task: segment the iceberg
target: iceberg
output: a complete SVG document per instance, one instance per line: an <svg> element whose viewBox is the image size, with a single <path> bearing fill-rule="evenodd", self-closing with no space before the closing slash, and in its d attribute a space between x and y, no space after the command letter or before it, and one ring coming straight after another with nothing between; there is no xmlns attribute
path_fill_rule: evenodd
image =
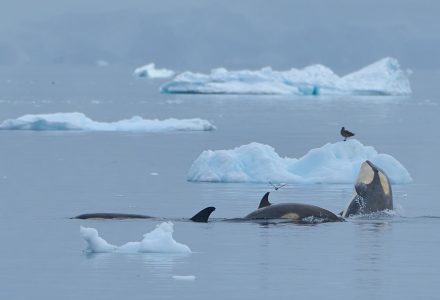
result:
<svg viewBox="0 0 440 300"><path fill-rule="evenodd" d="M140 78L168 78L174 76L175 72L171 70L165 69L156 69L154 63L151 63L135 69L133 76Z"/></svg>
<svg viewBox="0 0 440 300"><path fill-rule="evenodd" d="M157 132L180 131L208 131L216 129L209 121L197 118L189 119L176 119L172 118L163 120L151 119L144 119L138 115L131 118L108 123L95 121L89 118L82 113L76 112L70 113L61 113L29 115L25 115L15 119L8 119L0 123L0 130L10 130L63 131L67 130L88 131L110 131L133 132Z"/></svg>
<svg viewBox="0 0 440 300"><path fill-rule="evenodd" d="M275 71L268 67L255 71L244 70L238 71L229 71L224 68L213 69L210 74L193 73L188 71L178 75L172 80L162 85L160 89L161 93L228 94L282 94L305 95L390 95L399 96L412 94L409 79L409 73L401 69L398 61L394 58L386 57L357 71L341 77L335 74L331 69L319 64L308 66L302 69L293 69L286 71Z"/></svg>
<svg viewBox="0 0 440 300"><path fill-rule="evenodd" d="M154 230L144 235L142 240L137 242L129 242L121 246L116 246L109 243L101 237L99 235L98 231L94 228L80 227L80 235L87 244L86 252L93 253L109 253L113 252L118 253L191 253L191 249L187 245L179 243L173 239L174 225L172 222L164 222L156 226Z"/></svg>
<svg viewBox="0 0 440 300"><path fill-rule="evenodd" d="M379 154L372 146L365 146L357 140L353 139L345 142L328 143L319 148L313 149L300 158L280 157L271 146L254 142L231 150L203 151L193 163L188 172L187 181L224 182L244 182L265 183L269 182L300 183L354 183L358 174L361 164L366 160L370 160L385 171L393 183L400 184L408 183L412 181L410 174L400 162L390 155L386 154Z"/></svg>

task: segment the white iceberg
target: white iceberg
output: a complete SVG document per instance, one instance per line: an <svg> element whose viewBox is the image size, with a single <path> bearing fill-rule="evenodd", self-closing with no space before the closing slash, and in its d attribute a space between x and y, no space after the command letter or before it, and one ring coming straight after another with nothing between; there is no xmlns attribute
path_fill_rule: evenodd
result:
<svg viewBox="0 0 440 300"><path fill-rule="evenodd" d="M174 76L175 72L174 71L163 68L164 69L156 69L154 63L151 63L135 69L134 73L132 74L136 77L145 78L168 78Z"/></svg>
<svg viewBox="0 0 440 300"><path fill-rule="evenodd" d="M58 131L69 130L94 131L111 131L134 132L156 132L179 131L207 131L216 129L209 121L197 118L189 119L176 119L172 118L163 120L151 119L144 119L138 116L127 119L114 122L100 122L94 121L83 114L78 112L73 112L69 113L55 113L51 114L25 115L15 119L9 119L0 123L0 130L37 130L41 131L46 130Z"/></svg>
<svg viewBox="0 0 440 300"><path fill-rule="evenodd" d="M161 93L190 93L213 94L284 94L307 95L411 95L411 89L407 72L403 71L395 58L386 57L360 70L341 77L337 75L330 69L322 65L313 65L300 69L292 69L288 71L275 71L268 67L255 71L244 70L238 71L229 71L223 68L215 69L209 74L186 72L180 74L170 81L161 86Z"/></svg>
<svg viewBox="0 0 440 300"><path fill-rule="evenodd" d="M116 246L109 243L98 235L98 231L94 228L80 227L80 236L87 242L87 252L102 253L116 252L117 253L191 253L191 249L186 245L179 243L173 239L173 233L174 231L172 222L164 222L156 226L154 230L144 235L142 240L138 242L129 242L121 246Z"/></svg>
<svg viewBox="0 0 440 300"><path fill-rule="evenodd" d="M379 154L372 146L365 146L357 140L353 139L345 142L328 143L319 148L313 149L299 159L279 156L271 146L258 143L252 143L230 150L204 151L193 163L187 175L187 181L226 182L248 182L265 183L269 182L308 183L354 183L361 165L366 160L370 160L385 171L393 183L401 184L411 182L412 178L403 165L393 157L387 154Z"/></svg>

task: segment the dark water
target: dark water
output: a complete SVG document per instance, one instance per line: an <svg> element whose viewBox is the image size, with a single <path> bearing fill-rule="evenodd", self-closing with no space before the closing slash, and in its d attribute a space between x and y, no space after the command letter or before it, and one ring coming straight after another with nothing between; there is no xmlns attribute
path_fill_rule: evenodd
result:
<svg viewBox="0 0 440 300"><path fill-rule="evenodd" d="M17 117L27 113L82 112L96 121L113 121L137 115L147 118L178 118L199 117L213 122L219 129L213 132L143 133L28 132L0 131L0 221L2 246L0 252L0 299L220 299L315 298L338 299L437 299L439 291L440 207L438 193L439 113L438 73L415 72L411 79L414 95L406 98L374 97L324 97L163 95L157 92L160 81L141 81L130 78L131 69L109 67L92 69L3 69L0 73L0 120ZM189 217L205 206L216 205L215 218L241 217L256 208L261 197L270 187L264 184L191 183L186 181L186 174L191 164L204 149L228 149L255 141L273 146L281 156L299 157L311 149L340 139L338 131L344 125L355 132L362 143L394 156L408 169L414 180L412 184L393 186L396 210L395 216L350 219L346 222L313 225L236 223L218 222L203 224L175 221L174 239L191 247L194 253L186 255L144 254L84 254L85 244L79 236L79 225L95 227L106 240L114 244L137 241L158 224L158 220L104 221L72 220L68 218L81 213L101 211L135 213L174 218ZM310 203L338 212L343 209L351 194L351 185L291 185L270 195L273 203L290 201ZM195 275L195 281L174 280L173 275Z"/></svg>

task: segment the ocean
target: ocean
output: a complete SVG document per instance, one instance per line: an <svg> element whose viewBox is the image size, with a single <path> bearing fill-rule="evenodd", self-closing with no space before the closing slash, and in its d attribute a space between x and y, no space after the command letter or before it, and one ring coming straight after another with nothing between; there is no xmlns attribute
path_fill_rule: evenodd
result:
<svg viewBox="0 0 440 300"><path fill-rule="evenodd" d="M0 121L33 113L80 112L97 121L110 122L138 115L145 118L200 118L208 120L217 127L216 131L149 133L54 131L0 131L0 221L2 246L0 252L0 299L259 299L316 298L337 299L437 299L440 290L437 284L440 275L439 238L440 215L438 172L440 166L439 117L440 111L439 72L418 70L410 77L413 94L407 97L374 96L176 95L159 94L159 86L167 80L142 80L131 77L132 67L111 65L107 67L80 67L69 69L62 67L5 67L0 70ZM301 157L311 149L341 140L339 131L342 126L354 131L359 141L399 160L411 174L413 183L393 186L395 213L388 216L367 216L349 219L341 223L307 224L221 222L222 218L242 217L257 208L262 195L273 188L267 183L227 183L187 182L187 173L193 161L205 150L230 149L253 142L271 145L281 157ZM191 247L192 254L146 253L142 254L88 253L79 233L80 226L95 227L104 239L116 245L139 240L161 223L161 219L133 220L76 220L69 217L92 212L118 212L142 214L173 219L175 240ZM344 208L352 193L352 184L291 184L270 194L272 203L297 202L317 205L337 213ZM216 206L212 222L202 224L185 221L205 206ZM172 276L192 276L184 280Z"/></svg>

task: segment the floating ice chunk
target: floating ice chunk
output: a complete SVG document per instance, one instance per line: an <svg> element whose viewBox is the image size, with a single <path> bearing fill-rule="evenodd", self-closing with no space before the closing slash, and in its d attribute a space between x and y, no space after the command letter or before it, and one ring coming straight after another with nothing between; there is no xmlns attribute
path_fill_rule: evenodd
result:
<svg viewBox="0 0 440 300"><path fill-rule="evenodd" d="M33 115L25 115L15 119L9 119L0 123L0 130L60 130L103 131L143 132L187 131L205 131L214 130L215 126L208 121L199 118L189 119L176 119L172 118L163 120L151 119L144 119L138 116L127 119L109 123L93 121L82 113L76 112L70 113L60 113Z"/></svg>
<svg viewBox="0 0 440 300"><path fill-rule="evenodd" d="M80 236L87 242L87 252L104 253L112 252L121 253L191 253L190 248L186 245L179 243L173 239L173 222L164 222L156 226L154 230L144 235L142 240L138 242L129 242L121 246L112 245L99 236L98 231L93 228L80 227Z"/></svg>
<svg viewBox="0 0 440 300"><path fill-rule="evenodd" d="M389 58L384 58L362 69L342 77L339 82L340 89L353 91L353 93L367 95L371 94L384 95L408 95L412 93L408 77L411 72L409 71L406 72L401 69L397 59Z"/></svg>
<svg viewBox="0 0 440 300"><path fill-rule="evenodd" d="M175 72L171 70L165 69L156 69L154 63L149 63L151 64L145 65L136 69L135 70L133 74L135 77L146 78L168 78L174 76Z"/></svg>
<svg viewBox="0 0 440 300"><path fill-rule="evenodd" d="M229 71L224 68L213 69L210 74L206 74L187 72L180 74L170 81L161 86L161 92L168 93L239 94L280 94L313 95L339 94L354 95L411 95L411 90L407 72L401 70L397 59L386 57L356 72L340 77L328 68L322 65L313 65L300 69L292 69L288 71L274 71L269 67L256 71L243 70L239 71Z"/></svg>
<svg viewBox="0 0 440 300"><path fill-rule="evenodd" d="M96 63L97 66L100 67L106 67L110 65L110 63L108 61L104 60L97 60Z"/></svg>
<svg viewBox="0 0 440 300"><path fill-rule="evenodd" d="M258 143L252 143L230 150L204 151L193 163L187 175L187 180L192 181L225 182L270 182L311 183L353 183L356 179L361 164L366 160L370 160L385 171L393 183L408 183L412 181L410 174L395 158L387 154L379 154L372 146L365 146L357 140L353 139L345 142L328 143L319 148L313 149L299 159L294 158L280 157L271 146Z"/></svg>
<svg viewBox="0 0 440 300"><path fill-rule="evenodd" d="M182 104L185 102L181 99L177 99L173 100L167 100L166 103L171 104L178 104L176 105L181 104Z"/></svg>
<svg viewBox="0 0 440 300"><path fill-rule="evenodd" d="M110 252L116 251L118 247L110 244L102 238L99 236L98 231L94 228L89 228L81 226L80 229L80 236L85 240L87 244L87 248L86 251L91 252L101 253Z"/></svg>
<svg viewBox="0 0 440 300"><path fill-rule="evenodd" d="M176 275L172 276L173 279L183 281L194 281L196 278L196 276L192 275Z"/></svg>

